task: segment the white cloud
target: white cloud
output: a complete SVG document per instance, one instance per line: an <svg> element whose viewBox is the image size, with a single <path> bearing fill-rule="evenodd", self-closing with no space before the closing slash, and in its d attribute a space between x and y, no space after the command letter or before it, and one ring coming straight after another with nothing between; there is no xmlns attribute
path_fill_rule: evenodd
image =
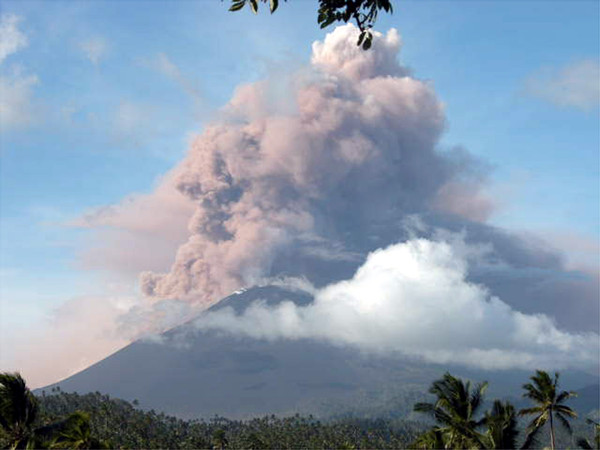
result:
<svg viewBox="0 0 600 450"><path fill-rule="evenodd" d="M498 298L491 296L485 286L467 282L469 264L463 250L448 242L415 239L372 252L351 279L332 284L316 291L314 303L304 307L286 301L272 308L258 301L238 316L230 307L206 313L196 321L196 327L263 339L293 339L308 338L324 340L335 344L355 346L364 351L418 357L434 363L455 363L487 369L591 367L598 364L600 345L597 333L577 334L560 331L548 316L540 314L524 314L515 310Z"/></svg>
<svg viewBox="0 0 600 450"><path fill-rule="evenodd" d="M10 55L27 46L28 40L26 36L18 27L19 23L22 19L14 14L3 14L0 17L0 64Z"/></svg>
<svg viewBox="0 0 600 450"><path fill-rule="evenodd" d="M87 59L95 65L98 65L101 59L107 54L108 48L107 42L104 38L98 37L93 38L88 40L80 43L80 48L83 52Z"/></svg>
<svg viewBox="0 0 600 450"><path fill-rule="evenodd" d="M0 132L5 132L10 129L19 128L29 125L35 121L36 109L33 103L33 90L39 81L37 76L33 74L28 74L19 66L13 66L8 70L0 75ZM27 46L28 42L27 36L18 28L21 18L13 14L3 14L0 18L0 65L9 56Z"/></svg>
<svg viewBox="0 0 600 450"><path fill-rule="evenodd" d="M330 73L337 74L343 74L350 78L358 80L375 76L379 74L402 75L407 73L406 69L398 65L397 56L401 46L400 34L394 29L390 29L385 36L378 32L374 32L374 51L364 51L356 45L356 39L352 39L359 34L352 24L336 27L334 32L328 34L323 42L314 42L312 46L313 54L311 60L312 64Z"/></svg>
<svg viewBox="0 0 600 450"><path fill-rule="evenodd" d="M112 126L113 136L118 140L122 142L131 144L137 147L141 146L145 139L148 139L158 127L152 125L156 124L154 108L148 105L123 100L113 112Z"/></svg>
<svg viewBox="0 0 600 450"><path fill-rule="evenodd" d="M155 68L164 75L176 79L180 79L181 75L180 69L171 61L167 55L163 53L159 53L156 57L154 64Z"/></svg>
<svg viewBox="0 0 600 450"><path fill-rule="evenodd" d="M20 70L16 70L12 74L0 76L0 130L4 132L9 129L22 127L30 124L34 122L36 112L33 103L33 89L38 83L38 78L34 75L24 75Z"/></svg>
<svg viewBox="0 0 600 450"><path fill-rule="evenodd" d="M529 94L560 106L580 109L588 111L597 108L600 102L600 66L598 61L586 59L558 68L546 71L530 78L526 82L526 90Z"/></svg>
<svg viewBox="0 0 600 450"><path fill-rule="evenodd" d="M201 114L204 110L204 100L201 92L198 86L188 77L180 69L165 53L159 53L149 64L152 68L168 78L187 94L194 103L198 114Z"/></svg>

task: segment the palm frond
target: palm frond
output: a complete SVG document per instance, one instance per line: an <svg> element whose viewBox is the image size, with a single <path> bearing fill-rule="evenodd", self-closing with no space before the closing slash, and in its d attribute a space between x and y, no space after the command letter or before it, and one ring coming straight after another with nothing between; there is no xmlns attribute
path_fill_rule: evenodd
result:
<svg viewBox="0 0 600 450"><path fill-rule="evenodd" d="M435 406L431 403L419 402L420 403L416 403L413 407L413 411L418 412L429 414L433 414L435 410Z"/></svg>
<svg viewBox="0 0 600 450"><path fill-rule="evenodd" d="M19 373L6 373L0 373L0 424L9 437L10 441L15 445L25 445L32 432L32 427L38 416L38 404L36 399L27 386L25 381Z"/></svg>
<svg viewBox="0 0 600 450"><path fill-rule="evenodd" d="M534 427L528 426L524 443L522 445L522 449L527 449L539 447L537 437L543 427Z"/></svg>
<svg viewBox="0 0 600 450"><path fill-rule="evenodd" d="M544 409L543 407L533 407L529 408L524 408L519 411L518 414L520 416L543 413Z"/></svg>
<svg viewBox="0 0 600 450"><path fill-rule="evenodd" d="M587 450L592 450L593 448L592 444L590 443L588 439L582 438L578 438L576 442L576 445L582 449Z"/></svg>
<svg viewBox="0 0 600 450"><path fill-rule="evenodd" d="M577 397L577 393L572 391L563 391L559 393L559 394L556 398L555 403L558 404L562 403L564 401L569 398Z"/></svg>
<svg viewBox="0 0 600 450"><path fill-rule="evenodd" d="M553 408L555 412L557 412L568 416L572 418L577 418L578 416L576 412L571 408L565 405L558 405Z"/></svg>
<svg viewBox="0 0 600 450"><path fill-rule="evenodd" d="M570 424L566 418L560 413L556 413L555 415L558 420L561 424L567 431L569 434L570 436L572 433L572 429Z"/></svg>

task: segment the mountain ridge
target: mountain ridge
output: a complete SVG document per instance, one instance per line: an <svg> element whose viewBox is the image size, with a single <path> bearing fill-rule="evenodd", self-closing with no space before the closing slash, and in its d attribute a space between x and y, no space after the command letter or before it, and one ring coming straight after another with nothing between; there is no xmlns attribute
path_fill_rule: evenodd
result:
<svg viewBox="0 0 600 450"><path fill-rule="evenodd" d="M447 371L459 376L477 381L490 380L489 396L515 396L532 372L517 370L493 372L448 365L426 364L416 360L370 355L350 347L339 346L310 339L284 340L260 340L219 332L199 330L193 325L198 318L192 319L157 336L136 341L86 369L59 382L37 390L41 392L58 386L62 390L83 393L97 391L128 400L138 400L143 409L155 409L184 418L223 416L234 418L246 418L269 414L312 414L323 417L342 414L367 415L386 414L409 416L414 402L423 398L430 383ZM207 311L216 311L230 306L238 315L256 300L272 306L286 299L300 305L308 305L313 299L307 292L276 286L262 286L236 292L215 304ZM563 387L568 389L596 385L594 375L565 370L562 379ZM585 405L591 409L600 409L597 399Z"/></svg>

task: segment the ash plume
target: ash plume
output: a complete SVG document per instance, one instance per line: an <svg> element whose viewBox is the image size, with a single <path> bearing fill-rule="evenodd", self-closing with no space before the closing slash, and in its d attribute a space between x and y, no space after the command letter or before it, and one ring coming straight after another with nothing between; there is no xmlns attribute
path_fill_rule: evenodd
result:
<svg viewBox="0 0 600 450"><path fill-rule="evenodd" d="M223 111L221 119L210 125L194 141L173 182L176 189L196 205L188 226L190 235L186 243L179 247L174 263L167 273L145 272L141 278L142 291L152 298L186 298L194 302L209 303L236 289L271 274L277 257L286 253L315 254L315 248L363 255L385 234L399 234L401 220L405 215L425 211L440 204L437 196L451 192L464 198L466 205L479 205L479 172L474 178L468 172L478 164L464 152L439 152L436 146L445 124L443 107L430 84L412 77L397 60L401 40L395 30L376 37L371 51L365 52L355 46L357 29L350 25L338 28L321 43L314 43L310 70L290 76L293 103L283 108L272 101L268 83L260 82L240 87ZM470 189L456 188L463 182L469 183Z"/></svg>
<svg viewBox="0 0 600 450"><path fill-rule="evenodd" d="M140 287L145 296L155 301L177 300L189 303L197 312L234 291L275 276L302 276L318 287L352 277L369 252L414 237L434 239L441 233L462 234L468 246L488 248L467 274L467 281L482 284L516 311L528 314L543 313L565 330L599 332L598 274L567 270L564 256L541 239L512 233L488 224L497 202L487 194L488 165L461 148L443 148L438 144L446 123L443 106L430 82L418 79L397 60L402 41L395 30L375 35L372 49L365 53L355 45L358 32L351 24L336 29L321 42L314 42L310 65L283 78L264 80L239 87L215 120L194 139L186 157L165 178L153 194L133 198L86 217L86 227L111 226L110 232L83 259L99 267L141 272Z"/></svg>

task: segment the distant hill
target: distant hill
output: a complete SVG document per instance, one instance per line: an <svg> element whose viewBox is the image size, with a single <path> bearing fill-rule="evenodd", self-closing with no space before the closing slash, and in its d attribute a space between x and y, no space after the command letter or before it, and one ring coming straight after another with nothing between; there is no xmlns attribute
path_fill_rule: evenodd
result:
<svg viewBox="0 0 600 450"><path fill-rule="evenodd" d="M97 391L130 401L137 400L143 409L153 409L184 418L222 416L233 418L246 418L269 414L311 413L321 417L348 414L363 417L409 417L414 403L423 398L430 383L448 370L455 375L479 381L488 380L491 384L488 397L521 397L521 386L535 370L489 372L459 367L433 365L409 360L365 355L352 348L336 346L308 339L268 341L195 330L192 320L153 339L137 341L90 367L60 382L42 389L47 391L56 386L67 392L89 393ZM312 300L308 294L272 286L254 288L229 296L210 309L217 309L229 306L240 312L258 298L274 305L284 299L304 305ZM563 388L575 390L582 388L577 401L582 413L599 407L597 378L584 373L564 372L562 376Z"/></svg>

